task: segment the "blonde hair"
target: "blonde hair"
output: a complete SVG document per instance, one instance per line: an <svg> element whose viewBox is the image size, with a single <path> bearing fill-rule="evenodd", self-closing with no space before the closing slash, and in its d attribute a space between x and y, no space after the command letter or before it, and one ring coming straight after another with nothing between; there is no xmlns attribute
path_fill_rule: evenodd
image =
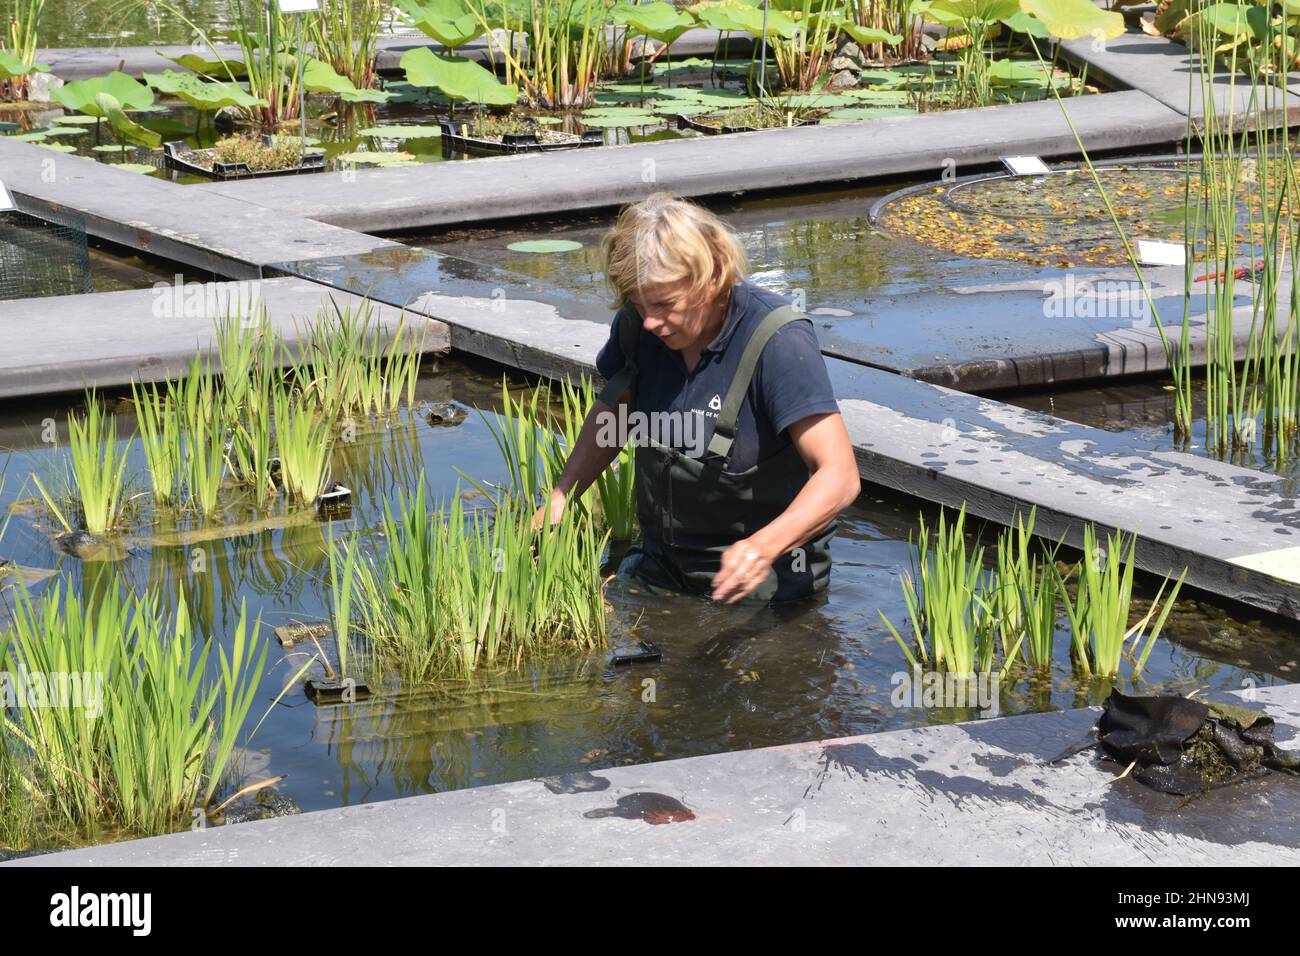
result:
<svg viewBox="0 0 1300 956"><path fill-rule="evenodd" d="M606 283L615 297L614 308L621 308L631 295L647 285L690 280L689 295L692 300L702 300L709 285L721 279L720 291L723 295L749 272L747 256L734 231L710 211L665 192L659 192L638 203L625 207L603 241Z"/></svg>

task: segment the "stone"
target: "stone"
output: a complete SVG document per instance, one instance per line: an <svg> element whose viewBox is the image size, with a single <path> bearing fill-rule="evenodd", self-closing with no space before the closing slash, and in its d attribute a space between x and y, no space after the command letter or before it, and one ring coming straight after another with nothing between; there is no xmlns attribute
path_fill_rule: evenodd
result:
<svg viewBox="0 0 1300 956"><path fill-rule="evenodd" d="M53 90L59 88L64 85L64 80L50 73L36 73L29 76L27 100L34 103L48 103L53 102L51 94Z"/></svg>
<svg viewBox="0 0 1300 956"><path fill-rule="evenodd" d="M833 90L839 90L853 88L858 86L858 76L856 72L852 70L841 70L833 75L827 84L827 88Z"/></svg>

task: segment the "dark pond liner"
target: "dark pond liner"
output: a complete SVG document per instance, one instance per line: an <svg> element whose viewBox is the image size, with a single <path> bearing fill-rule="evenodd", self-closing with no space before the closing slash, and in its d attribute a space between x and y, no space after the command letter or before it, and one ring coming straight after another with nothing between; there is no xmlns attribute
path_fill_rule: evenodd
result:
<svg viewBox="0 0 1300 956"><path fill-rule="evenodd" d="M186 154L206 154L211 156L214 148L193 149L181 141L170 141L163 144L165 160L168 166L192 174L220 180L270 177L323 171L325 167L325 157L323 153L314 153L307 155L301 165L282 169L254 171L244 163L225 163L214 161L211 170L186 159ZM261 138L265 144L270 145L270 137L265 135Z"/></svg>
<svg viewBox="0 0 1300 956"><path fill-rule="evenodd" d="M713 125L702 123L689 116L674 113L679 128L692 130L708 135L717 135L761 131L765 129L776 129L801 127L819 125L820 119L801 119L790 127L765 127Z"/></svg>
<svg viewBox="0 0 1300 956"><path fill-rule="evenodd" d="M512 134L503 134L501 141L483 139L465 135L458 132L462 125L446 120L439 120L442 144L445 150L476 154L510 154L555 151L604 145L604 136L600 130L585 131L575 140L555 143L543 142L536 133Z"/></svg>
<svg viewBox="0 0 1300 956"><path fill-rule="evenodd" d="M0 121L0 133L7 133L19 130L21 128L19 124L10 122L4 122Z"/></svg>

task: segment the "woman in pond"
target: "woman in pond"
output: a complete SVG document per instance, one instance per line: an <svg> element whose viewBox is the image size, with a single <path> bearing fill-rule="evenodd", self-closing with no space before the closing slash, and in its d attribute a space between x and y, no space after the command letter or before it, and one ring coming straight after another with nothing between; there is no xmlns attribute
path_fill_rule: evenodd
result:
<svg viewBox="0 0 1300 956"><path fill-rule="evenodd" d="M856 462L811 322L778 296L747 281L747 258L735 234L711 212L662 192L625 209L605 239L606 276L618 308L608 341L595 362L608 383L588 416L548 503L552 521L612 463L628 436L635 444L637 511L644 538L629 567L649 585L711 596L718 602L781 601L813 595L827 588L831 561L829 547L838 514L860 493Z"/></svg>

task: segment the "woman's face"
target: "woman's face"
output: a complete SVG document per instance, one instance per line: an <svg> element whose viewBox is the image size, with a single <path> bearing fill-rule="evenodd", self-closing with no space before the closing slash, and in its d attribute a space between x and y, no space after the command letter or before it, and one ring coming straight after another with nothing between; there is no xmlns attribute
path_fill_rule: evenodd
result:
<svg viewBox="0 0 1300 956"><path fill-rule="evenodd" d="M675 350L689 348L707 335L710 342L718 330L711 327L720 316L715 297L707 294L713 287L706 289L705 299L693 301L690 297L688 279L672 283L647 284L628 297L642 317L644 330L659 337L666 346Z"/></svg>

